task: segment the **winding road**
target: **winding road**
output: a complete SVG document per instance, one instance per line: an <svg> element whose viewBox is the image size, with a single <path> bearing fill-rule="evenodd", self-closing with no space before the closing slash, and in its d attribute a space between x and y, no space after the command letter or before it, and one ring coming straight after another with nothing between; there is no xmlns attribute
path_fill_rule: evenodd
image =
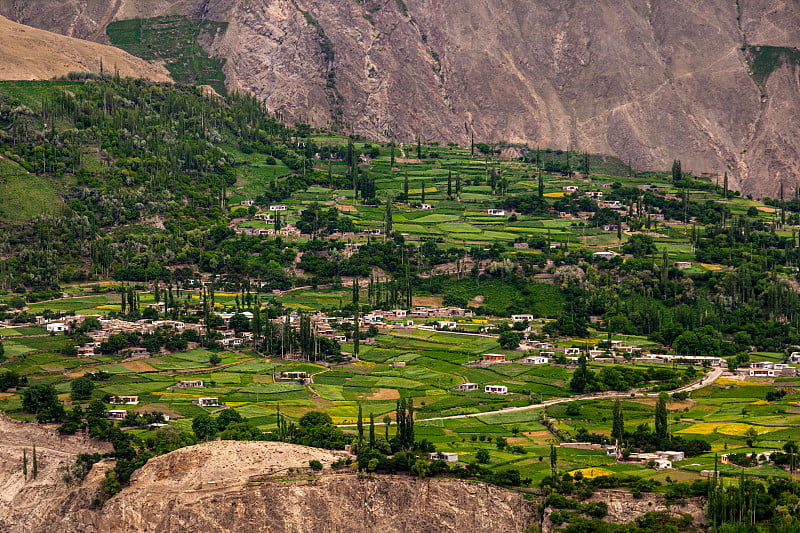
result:
<svg viewBox="0 0 800 533"><path fill-rule="evenodd" d="M510 413L544 408L553 405L583 400L629 398L634 394L638 397L656 397L660 393L641 393L634 390L625 392L610 392L580 395L564 398L557 398L526 406L510 407L492 411L446 416L441 417L419 418L414 421L418 422L472 418L496 414ZM711 384L721 377L725 370L721 368L715 368L699 380L669 392L673 393L680 392L690 392L702 388ZM336 427L355 427L357 424L340 424ZM376 422L375 426L384 424Z"/></svg>

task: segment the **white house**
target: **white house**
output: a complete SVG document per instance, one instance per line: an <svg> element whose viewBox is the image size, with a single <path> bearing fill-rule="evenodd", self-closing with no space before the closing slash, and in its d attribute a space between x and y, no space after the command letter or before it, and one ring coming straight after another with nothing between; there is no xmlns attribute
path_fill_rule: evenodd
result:
<svg viewBox="0 0 800 533"><path fill-rule="evenodd" d="M506 215L506 211L502 209L488 209L487 212L488 215L497 216L504 216Z"/></svg>
<svg viewBox="0 0 800 533"><path fill-rule="evenodd" d="M602 198L603 194L603 192L599 191L588 191L584 194L588 197L596 199Z"/></svg>
<svg viewBox="0 0 800 533"><path fill-rule="evenodd" d="M609 251L599 251L601 252L596 252L592 254L593 258L598 259L610 259L615 258L617 254L613 252Z"/></svg>
<svg viewBox="0 0 800 533"><path fill-rule="evenodd" d="M569 193L573 193L578 191L580 187L576 186L565 186L562 188L565 192Z"/></svg>
<svg viewBox="0 0 800 533"><path fill-rule="evenodd" d="M274 212L281 211L286 211L288 206L281 204L277 205L271 205L269 206L269 210Z"/></svg>
<svg viewBox="0 0 800 533"><path fill-rule="evenodd" d="M124 405L137 405L139 402L139 396L112 396L109 400L109 404Z"/></svg>
<svg viewBox="0 0 800 533"><path fill-rule="evenodd" d="M530 322L534 320L534 316L531 314L518 314L514 315L510 315L513 322L521 322L526 321Z"/></svg>
<svg viewBox="0 0 800 533"><path fill-rule="evenodd" d="M197 405L201 407L218 407L221 405L217 397L202 397L197 399Z"/></svg>
<svg viewBox="0 0 800 533"><path fill-rule="evenodd" d="M120 420L124 419L127 415L128 411L120 409L116 409L107 411L107 418L114 420Z"/></svg>
<svg viewBox="0 0 800 533"><path fill-rule="evenodd" d="M46 325L46 329L48 333L56 333L65 332L68 330L68 326L66 324L58 322L54 322Z"/></svg>
<svg viewBox="0 0 800 533"><path fill-rule="evenodd" d="M581 352L581 349L576 347L570 347L564 349L564 354L567 356L579 356Z"/></svg>
<svg viewBox="0 0 800 533"><path fill-rule="evenodd" d="M484 388L484 393L491 394L498 394L502 395L508 393L508 389L507 386L497 385L486 385Z"/></svg>
<svg viewBox="0 0 800 533"><path fill-rule="evenodd" d="M458 453L450 452L434 452L429 454L429 459L435 461L454 462L458 462L459 458Z"/></svg>
<svg viewBox="0 0 800 533"><path fill-rule="evenodd" d="M468 383L463 383L459 385L454 389L455 391L466 392L475 391L479 389L479 385L475 383L471 383L467 382Z"/></svg>
<svg viewBox="0 0 800 533"><path fill-rule="evenodd" d="M430 204L424 203L420 205L420 208L423 210L432 210L433 208L434 207Z"/></svg>
<svg viewBox="0 0 800 533"><path fill-rule="evenodd" d="M525 359L525 362L529 364L538 365L542 365L547 364L549 363L549 359L547 357L543 357L541 355L537 356L530 356Z"/></svg>

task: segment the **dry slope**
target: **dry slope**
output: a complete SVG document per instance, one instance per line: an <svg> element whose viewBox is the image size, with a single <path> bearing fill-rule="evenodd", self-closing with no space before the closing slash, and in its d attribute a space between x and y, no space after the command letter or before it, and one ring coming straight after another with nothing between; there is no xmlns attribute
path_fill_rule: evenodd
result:
<svg viewBox="0 0 800 533"><path fill-rule="evenodd" d="M171 81L169 74L162 66L152 64L113 47L69 37L16 23L0 15L0 80L25 80L48 79L66 74L71 71L99 71L101 60L106 70L113 72L114 68L118 69L121 75L146 78L151 80L164 82Z"/></svg>

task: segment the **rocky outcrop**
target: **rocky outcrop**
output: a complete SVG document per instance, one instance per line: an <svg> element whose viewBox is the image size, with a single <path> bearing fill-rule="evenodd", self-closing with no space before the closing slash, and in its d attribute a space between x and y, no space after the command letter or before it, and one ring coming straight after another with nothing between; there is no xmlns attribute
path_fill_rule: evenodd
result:
<svg viewBox="0 0 800 533"><path fill-rule="evenodd" d="M177 13L229 22L227 31L206 45L211 52L228 58L225 68L229 87L254 92L287 118L322 125L335 122L360 133L408 142L419 134L423 139L467 142L473 131L477 140L513 142L614 154L640 168L668 170L672 159L682 159L683 168L698 173L730 173L731 183L750 193L775 196L782 181L787 192L800 184L800 139L796 117L800 112L800 81L798 65L787 59L768 64L769 76L757 82L751 72L750 46L800 47L800 4L786 0L678 2L509 0L259 0L217 0L85 2L81 0L12 0L0 5L4 15L55 31L102 41L104 25L113 20Z"/></svg>

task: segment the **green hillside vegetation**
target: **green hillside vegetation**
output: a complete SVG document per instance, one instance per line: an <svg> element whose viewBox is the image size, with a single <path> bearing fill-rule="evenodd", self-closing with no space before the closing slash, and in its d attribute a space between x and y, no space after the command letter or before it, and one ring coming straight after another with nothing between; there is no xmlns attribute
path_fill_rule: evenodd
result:
<svg viewBox="0 0 800 533"><path fill-rule="evenodd" d="M605 483L664 492L677 501L683 489L723 502L743 468L750 481L788 480L799 415L797 377L724 377L688 393L679 390L710 370L698 364L658 364L611 351L611 341L654 353L725 358L730 370L755 361L784 362L800 343L800 300L796 291L800 252L800 198L791 190L776 199L752 199L727 190L724 177L692 176L679 171L637 173L613 157L517 146L522 156L508 159L496 152L508 146L378 142L279 122L254 98L235 94L210 98L197 88L75 72L68 81L0 84L0 318L11 324L0 330L0 384L16 391L0 396L0 408L17 418L59 422L66 433L88 426L97 437L118 438L117 427L103 418L112 395L139 395L122 425L129 428L117 473L123 482L149 455L208 438L272 439L324 447L356 446L361 470L436 475L438 466L424 455L434 449L460 453L461 468L446 473L514 485L537 484L564 497ZM136 321L169 320L209 326L201 334L164 324L153 332L116 334L101 342L95 355L76 356L89 328L50 336L35 320L68 320L73 313ZM691 456L669 472L617 460L603 448L618 441L627 452L676 448ZM95 384L78 409L58 410L84 375ZM555 468L549 462L553 440L595 442L597 449L558 449ZM360 411L362 424L391 418L388 436L380 425L372 442L356 427ZM567 361L562 349L597 347L603 358ZM462 308L454 317L413 314L418 306ZM193 403L202 396L217 396L225 405L223 413L209 412ZM170 433L150 426L164 412L180 438L165 444ZM325 311L333 335L318 335L310 317ZM699 475L715 465L727 482L720 490ZM113 30L140 39L152 29L141 22ZM504 354L510 362L488 365L475 364L485 353ZM614 433L615 399L622 401L624 430ZM560 352L542 366L524 360L543 351ZM529 342L551 342L555 348L516 349L525 336ZM734 457L736 466L717 463L726 450L757 457ZM772 450L790 450L774 464L756 456ZM175 389L177 380L205 380L204 388ZM506 385L509 394L485 394L485 385ZM358 313L366 320L357 337L350 319ZM222 342L234 333L244 344L227 349ZM124 357L130 348L146 348L141 360ZM52 403L39 410L30 390ZM562 523L579 523L560 504ZM479 389L463 393L453 389L466 381ZM662 391L675 393L666 405L655 398ZM599 392L617 395L599 400L580 399ZM305 371L309 381L280 374ZM413 432L406 422L413 401ZM511 314L532 315L511 324ZM541 401L575 400L543 406Z"/></svg>
<svg viewBox="0 0 800 533"><path fill-rule="evenodd" d="M184 16L165 16L156 18L124 20L110 23L106 28L107 34L113 45L143 59L150 60L163 60L173 79L179 82L198 85L210 85L220 94L225 94L225 76L222 69L225 59L210 57L201 43L211 41L218 33L224 33L227 28L227 23L204 20L198 24L193 22Z"/></svg>

